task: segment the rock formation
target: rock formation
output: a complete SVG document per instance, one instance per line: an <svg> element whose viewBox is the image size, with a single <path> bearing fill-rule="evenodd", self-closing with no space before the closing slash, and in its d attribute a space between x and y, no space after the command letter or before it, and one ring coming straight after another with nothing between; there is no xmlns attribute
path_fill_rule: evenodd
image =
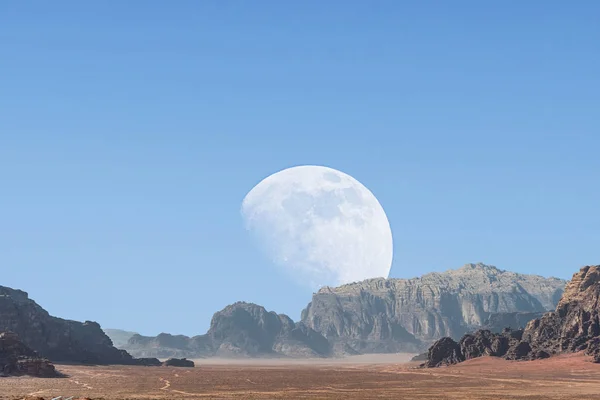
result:
<svg viewBox="0 0 600 400"><path fill-rule="evenodd" d="M0 335L0 372L3 376L14 375L29 375L39 377L56 377L58 374L54 366L50 361L40 358L37 353L27 346L19 339L18 335L12 332L2 332Z"/></svg>
<svg viewBox="0 0 600 400"><path fill-rule="evenodd" d="M322 357L330 354L329 342L320 334L301 323L295 323L286 315L266 311L264 307L251 303L237 302L214 314L208 332L203 335L191 337L163 333L155 337L147 337L139 335L132 336L125 348L132 354L142 357L207 357L211 356L230 357Z"/></svg>
<svg viewBox="0 0 600 400"><path fill-rule="evenodd" d="M193 368L195 366L194 362L185 358L177 359L179 358L170 358L162 364L165 366L182 367L189 367Z"/></svg>
<svg viewBox="0 0 600 400"><path fill-rule="evenodd" d="M432 273L414 279L371 279L334 288L324 287L314 294L311 302L302 313L302 323L329 339L335 349L343 348L361 353L411 351L418 351L435 340L447 336L456 338L485 324L491 314L520 312L535 313L544 312L555 307L564 289L565 280L513 273L482 264L469 264L459 269L440 273Z"/></svg>
<svg viewBox="0 0 600 400"><path fill-rule="evenodd" d="M599 350L598 345L600 338L600 266L586 266L576 273L566 287L564 294L554 312L547 313L541 318L529 322L523 335L523 339L529 342L535 347L551 353L586 351L588 354L596 356Z"/></svg>
<svg viewBox="0 0 600 400"><path fill-rule="evenodd" d="M489 355L518 360L545 358L557 353L584 351L593 357L595 362L600 362L600 266L586 266L576 273L567 285L555 311L546 313L540 318L530 321L524 330L514 331L506 330L500 334L494 334L489 331L479 331L474 334L466 335L457 343L449 338L441 338L429 350L425 368L451 364L484 355Z"/></svg>
<svg viewBox="0 0 600 400"><path fill-rule="evenodd" d="M89 321L83 323L74 321L66 320L52 316L35 302L29 298L27 293L22 291L0 286L0 331L10 331L16 333L26 345L35 350L38 354L55 362L75 362L105 364L135 364L135 359L125 351L115 348L109 338L102 330L99 324Z"/></svg>

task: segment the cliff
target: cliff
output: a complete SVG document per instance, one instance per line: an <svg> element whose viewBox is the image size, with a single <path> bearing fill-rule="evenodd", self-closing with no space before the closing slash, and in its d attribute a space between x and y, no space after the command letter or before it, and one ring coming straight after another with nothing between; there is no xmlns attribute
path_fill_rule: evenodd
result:
<svg viewBox="0 0 600 400"><path fill-rule="evenodd" d="M440 273L431 273L414 279L372 279L335 288L325 287L314 294L311 302L302 313L302 322L331 341L336 348L344 347L359 352L384 352L417 351L435 340L445 336L458 338L465 333L483 325L492 314L517 312L538 313L554 308L563 292L565 281L560 279L514 273L483 264L469 264L458 269Z"/></svg>
<svg viewBox="0 0 600 400"><path fill-rule="evenodd" d="M74 362L108 364L131 364L136 362L126 351L116 349L109 338L101 329L98 323L87 321L82 323L63 319L52 316L35 302L29 298L27 293L22 291L0 286L0 331L10 331L16 333L26 346L30 347L42 356L56 362Z"/></svg>

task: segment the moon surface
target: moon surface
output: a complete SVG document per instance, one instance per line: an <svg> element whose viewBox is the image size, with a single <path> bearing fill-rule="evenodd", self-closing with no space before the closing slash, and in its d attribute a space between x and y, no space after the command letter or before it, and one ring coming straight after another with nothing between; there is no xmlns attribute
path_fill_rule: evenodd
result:
<svg viewBox="0 0 600 400"><path fill-rule="evenodd" d="M246 226L259 245L274 262L302 284L314 287L339 285L376 277L388 277L393 257L393 243L391 229L385 212L373 193L353 177L334 169L322 166L307 165L289 168L270 175L255 186L244 198L241 210Z"/></svg>

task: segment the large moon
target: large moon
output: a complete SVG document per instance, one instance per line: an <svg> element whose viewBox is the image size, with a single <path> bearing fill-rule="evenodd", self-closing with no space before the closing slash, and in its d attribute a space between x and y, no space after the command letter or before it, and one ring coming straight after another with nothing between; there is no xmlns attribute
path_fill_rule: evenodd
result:
<svg viewBox="0 0 600 400"><path fill-rule="evenodd" d="M388 277L393 257L393 241L389 222L383 208L371 191L353 177L334 169L322 166L307 165L289 168L270 175L255 186L244 198L241 210L247 228L273 262L283 268L301 283L313 287L339 285L376 277Z"/></svg>

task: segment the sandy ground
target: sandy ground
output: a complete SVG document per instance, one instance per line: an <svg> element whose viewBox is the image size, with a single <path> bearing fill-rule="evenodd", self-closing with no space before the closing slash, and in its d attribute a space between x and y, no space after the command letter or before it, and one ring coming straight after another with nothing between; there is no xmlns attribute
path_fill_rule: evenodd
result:
<svg viewBox="0 0 600 400"><path fill-rule="evenodd" d="M68 377L59 379L15 378L0 378L0 399L21 399L27 396L39 396L49 399L59 396L86 396L93 399L119 400L136 399L376 399L600 399L600 365L589 362L589 358L582 355L570 355L530 362L514 362L488 357L472 360L453 367L433 369L414 369L416 363L393 363L376 358L365 357L361 360L330 360L310 364L305 361L284 363L280 360L255 360L228 364L223 360L210 364L206 361L195 368L139 367L105 366L99 367L65 365L58 366Z"/></svg>

